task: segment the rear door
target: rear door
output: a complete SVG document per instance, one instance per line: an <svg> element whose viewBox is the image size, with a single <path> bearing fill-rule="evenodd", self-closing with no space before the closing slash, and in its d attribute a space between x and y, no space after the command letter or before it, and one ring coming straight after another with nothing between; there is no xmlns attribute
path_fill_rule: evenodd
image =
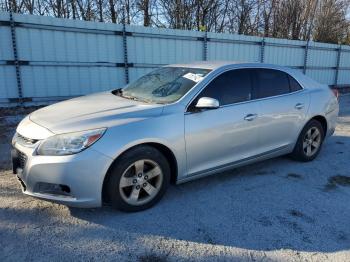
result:
<svg viewBox="0 0 350 262"><path fill-rule="evenodd" d="M281 149L288 146L292 146L295 142L304 123L309 103L309 96L292 76L282 71L270 69L256 69L254 74L255 76L255 82L258 92L260 111L260 116L259 121L260 125L259 134L259 144L264 152Z"/></svg>

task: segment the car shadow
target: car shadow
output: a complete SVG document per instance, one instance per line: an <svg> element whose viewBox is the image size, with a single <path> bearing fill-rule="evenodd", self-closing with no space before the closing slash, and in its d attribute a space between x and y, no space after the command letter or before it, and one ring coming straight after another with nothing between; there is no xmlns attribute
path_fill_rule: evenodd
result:
<svg viewBox="0 0 350 262"><path fill-rule="evenodd" d="M317 159L312 162L306 163L295 162L287 157L281 157L273 159L179 185L170 187L167 193L160 203L148 210L136 213L123 213L108 207L86 210L82 209L70 208L71 215L77 218L100 225L113 231L119 231L147 235L152 235L181 240L217 245L222 245L247 249L264 251L286 249L315 252L332 252L350 249L350 229L348 225L350 214L350 181L348 167L350 156L350 137L334 135L326 141L323 149Z"/></svg>

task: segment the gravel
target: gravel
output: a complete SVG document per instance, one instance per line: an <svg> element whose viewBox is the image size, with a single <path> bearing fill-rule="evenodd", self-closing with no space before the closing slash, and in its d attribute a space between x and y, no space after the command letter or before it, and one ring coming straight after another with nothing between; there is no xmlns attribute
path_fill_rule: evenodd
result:
<svg viewBox="0 0 350 262"><path fill-rule="evenodd" d="M350 167L350 95L343 95L341 99L341 111L335 135L327 140L318 158L310 163L295 162L286 157L277 158L177 186L171 186L167 193L160 203L153 208L139 213L123 213L107 207L96 209L78 209L39 200L23 195L15 176L11 174L8 153L10 146L10 139L17 123L22 116L0 116L0 261L7 261L72 261L110 261L307 261L350 261Z"/></svg>

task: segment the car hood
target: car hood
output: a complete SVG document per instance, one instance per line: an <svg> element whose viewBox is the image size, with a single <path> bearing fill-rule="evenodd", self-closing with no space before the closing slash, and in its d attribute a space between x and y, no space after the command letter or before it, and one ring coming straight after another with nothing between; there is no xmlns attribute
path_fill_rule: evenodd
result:
<svg viewBox="0 0 350 262"><path fill-rule="evenodd" d="M124 124L130 122L143 120L147 118L158 116L162 113L163 105L155 104L148 104L141 102L123 98L112 94L111 92L104 92L76 98L48 106L38 110L29 115L29 119L35 123L46 128L52 132L57 134L91 129L95 128L108 127Z"/></svg>

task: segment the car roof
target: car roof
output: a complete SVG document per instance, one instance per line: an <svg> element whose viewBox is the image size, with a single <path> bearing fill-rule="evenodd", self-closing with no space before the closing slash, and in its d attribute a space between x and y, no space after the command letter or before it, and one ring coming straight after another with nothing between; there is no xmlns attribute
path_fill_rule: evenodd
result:
<svg viewBox="0 0 350 262"><path fill-rule="evenodd" d="M245 62L233 61L197 61L189 63L174 64L170 64L166 66L169 67L183 67L194 68L211 69L215 69L219 68L223 66L237 64L245 64Z"/></svg>
<svg viewBox="0 0 350 262"><path fill-rule="evenodd" d="M289 67L272 64L263 63L255 62L230 61L229 61L196 61L191 63L171 64L165 66L168 67L181 67L194 68L214 70L225 67L229 67L231 66L237 68L263 68L279 70L286 72L291 75L299 81L303 83L303 86L311 86L315 87L320 86L326 86L319 83L308 77L298 70Z"/></svg>
<svg viewBox="0 0 350 262"><path fill-rule="evenodd" d="M285 71L290 69L290 68L273 64L262 63L256 62L233 61L196 61L189 63L173 64L165 65L168 67L181 67L194 68L207 69L214 70L223 67L228 66L245 67L258 67L276 69L284 70Z"/></svg>

